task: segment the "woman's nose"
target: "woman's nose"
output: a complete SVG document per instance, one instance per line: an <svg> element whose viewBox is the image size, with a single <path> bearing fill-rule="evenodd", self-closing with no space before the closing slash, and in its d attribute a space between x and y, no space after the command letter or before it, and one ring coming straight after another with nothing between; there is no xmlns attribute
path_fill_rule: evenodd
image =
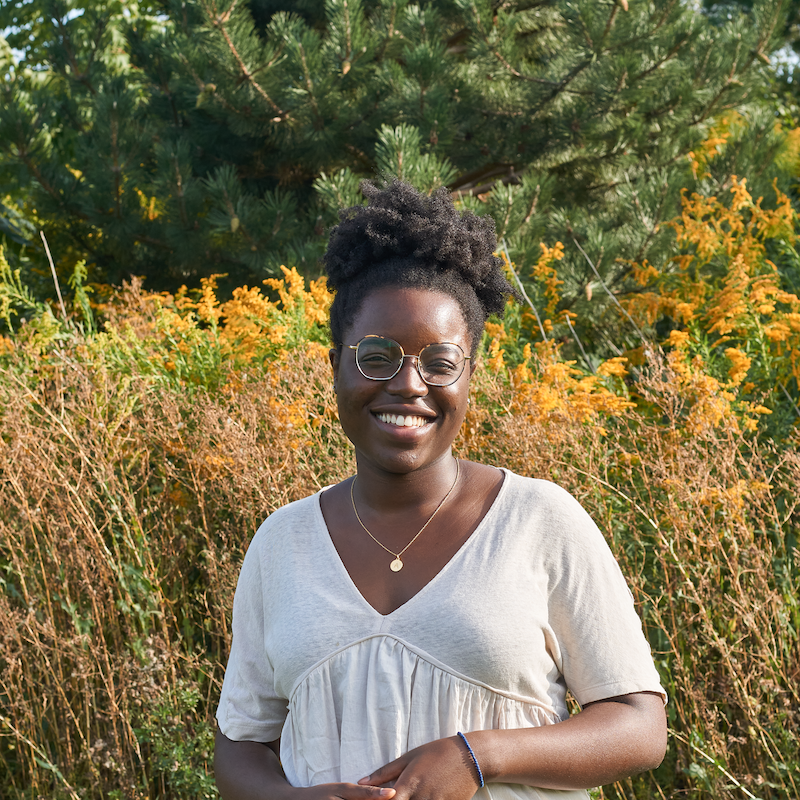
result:
<svg viewBox="0 0 800 800"><path fill-rule="evenodd" d="M423 381L418 368L418 356L404 355L403 362L399 371L388 383L388 390L405 396L419 396L427 394L428 390L428 385Z"/></svg>

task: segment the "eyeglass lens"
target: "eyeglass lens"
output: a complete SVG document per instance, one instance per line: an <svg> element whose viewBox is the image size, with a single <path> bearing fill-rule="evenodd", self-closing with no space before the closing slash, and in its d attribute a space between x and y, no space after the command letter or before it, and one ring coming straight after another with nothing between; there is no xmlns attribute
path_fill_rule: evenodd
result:
<svg viewBox="0 0 800 800"><path fill-rule="evenodd" d="M393 340L381 337L368 337L360 341L356 350L357 366L366 377L379 380L392 378L400 369L403 356L403 351L399 344ZM438 343L426 346L420 353L418 359L418 368L421 376L427 384L444 386L454 382L460 377L464 367L465 357L460 347L452 343Z"/></svg>

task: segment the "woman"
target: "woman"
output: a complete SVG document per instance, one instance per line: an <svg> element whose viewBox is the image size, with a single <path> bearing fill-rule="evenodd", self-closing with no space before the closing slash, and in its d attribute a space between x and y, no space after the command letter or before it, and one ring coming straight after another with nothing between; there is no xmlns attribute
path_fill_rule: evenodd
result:
<svg viewBox="0 0 800 800"><path fill-rule="evenodd" d="M337 291L331 310L332 349L330 356L341 424L356 449L357 476L277 511L260 527L246 555L234 601L233 642L219 708L215 772L224 800L264 799L327 800L467 800L477 793L484 800L541 800L552 797L587 798L584 790L658 765L666 748L665 698L625 582L600 532L572 496L547 481L528 479L491 466L455 460L450 449L465 415L478 346L488 314L501 313L512 288L504 277L491 220L457 212L444 189L430 198L397 181L382 189L364 184L369 205L343 211L325 257L330 286ZM568 687L583 709L570 718L564 698Z"/></svg>

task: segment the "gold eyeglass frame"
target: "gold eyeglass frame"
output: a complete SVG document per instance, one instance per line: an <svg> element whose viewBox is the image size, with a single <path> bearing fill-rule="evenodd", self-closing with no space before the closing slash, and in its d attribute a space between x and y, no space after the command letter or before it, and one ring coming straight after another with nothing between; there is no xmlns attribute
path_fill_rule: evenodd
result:
<svg viewBox="0 0 800 800"><path fill-rule="evenodd" d="M466 362L471 360L471 356L465 355L462 347L455 342L434 342L424 346L418 355L405 354L401 345L391 338L377 334L367 334L354 345L346 345L350 349L355 351L354 355L357 368L362 376L369 380L380 381L391 380L401 371L406 358L416 359L415 365L420 378L426 385L441 388L450 386L457 382L464 373ZM420 368L420 359L422 352L429 347L443 344L455 346L461 352L463 359L460 373L453 380L443 384L439 383L432 383L424 377ZM396 370L392 375L384 377L377 377L366 375L358 361L357 350L362 343L371 338L379 338L393 343L400 350L401 356L399 364Z"/></svg>

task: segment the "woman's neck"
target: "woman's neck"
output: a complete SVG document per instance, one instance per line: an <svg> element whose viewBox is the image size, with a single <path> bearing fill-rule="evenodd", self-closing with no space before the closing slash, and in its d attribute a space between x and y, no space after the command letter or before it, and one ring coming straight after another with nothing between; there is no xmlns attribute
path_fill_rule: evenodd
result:
<svg viewBox="0 0 800 800"><path fill-rule="evenodd" d="M376 512L387 514L395 514L413 508L419 509L439 503L444 495L452 489L458 473L456 460L449 451L445 456L424 468L404 473L392 473L377 469L372 464L358 463L357 477L354 492L357 503Z"/></svg>

